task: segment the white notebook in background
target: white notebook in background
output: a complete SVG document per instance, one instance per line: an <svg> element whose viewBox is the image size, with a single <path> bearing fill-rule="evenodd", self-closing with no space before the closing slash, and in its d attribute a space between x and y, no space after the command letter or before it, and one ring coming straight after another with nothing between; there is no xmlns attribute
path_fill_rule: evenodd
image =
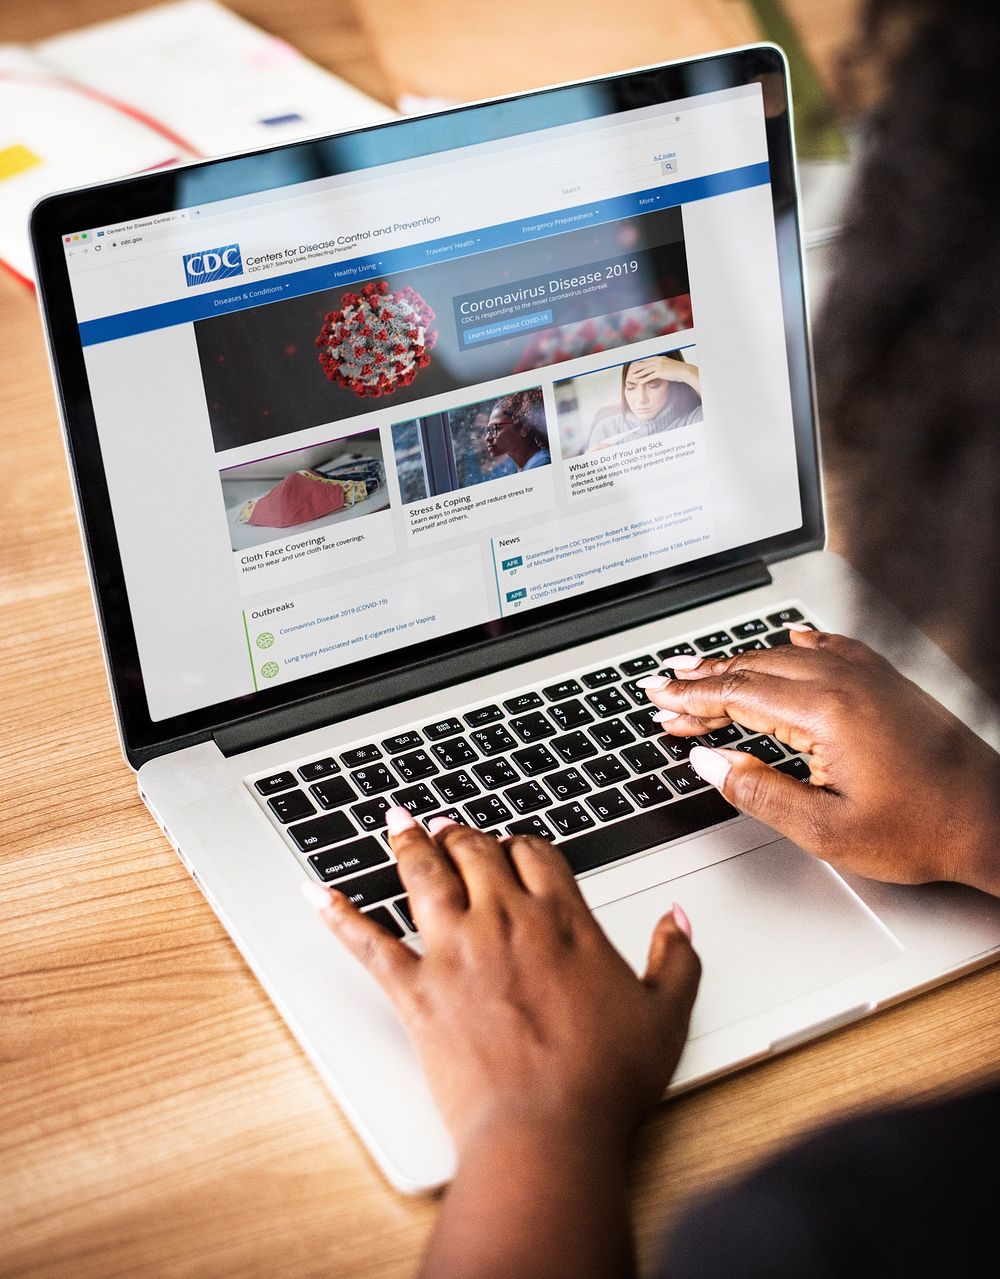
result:
<svg viewBox="0 0 1000 1279"><path fill-rule="evenodd" d="M26 222L33 202L45 193L196 158L270 145L392 118L396 113L303 57L297 50L210 0L183 0L26 46L0 45L0 260L27 281L33 277Z"/></svg>

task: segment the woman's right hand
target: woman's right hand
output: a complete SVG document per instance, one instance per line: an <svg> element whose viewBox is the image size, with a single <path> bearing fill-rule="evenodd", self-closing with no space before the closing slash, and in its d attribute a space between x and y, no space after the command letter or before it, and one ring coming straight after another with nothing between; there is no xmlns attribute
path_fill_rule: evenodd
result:
<svg viewBox="0 0 1000 1279"><path fill-rule="evenodd" d="M647 694L664 713L665 732L689 737L734 722L754 732L768 734L810 757L811 784L803 784L741 751L694 747L689 758L696 771L742 811L764 821L838 869L892 882L960 881L1000 896L1000 755L870 648L856 640L806 629L792 632L792 644L727 658L705 658Z"/></svg>

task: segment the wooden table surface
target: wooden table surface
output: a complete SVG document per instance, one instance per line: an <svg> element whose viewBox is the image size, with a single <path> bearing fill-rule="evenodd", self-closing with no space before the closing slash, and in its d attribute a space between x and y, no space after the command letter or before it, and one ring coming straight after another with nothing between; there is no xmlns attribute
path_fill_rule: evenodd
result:
<svg viewBox="0 0 1000 1279"><path fill-rule="evenodd" d="M0 1274L7 1276L377 1276L384 1279L412 1274L437 1210L434 1199L403 1199L384 1182L136 795L135 780L119 754L33 293L0 277L0 381L3 439L1 618L4 662L0 870ZM634 1211L643 1262L648 1265L663 1227L692 1194L764 1155L804 1128L856 1107L969 1083L995 1067L1000 1055L1000 968L993 968L664 1106L640 1136L633 1178ZM365 37L345 3L267 5L246 0L233 6L375 95L384 88ZM9 0L0 7L0 40L37 38L130 8L107 0L44 0L16 9Z"/></svg>

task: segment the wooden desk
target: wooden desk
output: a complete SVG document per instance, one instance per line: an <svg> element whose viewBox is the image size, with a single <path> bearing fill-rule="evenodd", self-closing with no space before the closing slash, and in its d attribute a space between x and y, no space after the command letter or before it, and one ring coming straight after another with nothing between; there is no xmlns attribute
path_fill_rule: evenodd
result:
<svg viewBox="0 0 1000 1279"><path fill-rule="evenodd" d="M345 1277L411 1276L436 1212L435 1202L400 1198L385 1184L137 797L134 781L118 751L34 299L12 279L0 278L0 390L3 404L2 601L4 734L0 788L4 813L0 880L0 1274L23 1276ZM642 1134L634 1170L634 1207L642 1257L648 1264L661 1230L690 1195L762 1156L810 1125L857 1106L967 1084L995 1066L1000 1054L1000 969L994 967L773 1062L707 1087L662 1109ZM287 3L281 10L247 0L234 6L370 91L379 92L379 75L344 4ZM39 0L17 16L0 16L0 39L31 39L129 7L110 0L71 5Z"/></svg>

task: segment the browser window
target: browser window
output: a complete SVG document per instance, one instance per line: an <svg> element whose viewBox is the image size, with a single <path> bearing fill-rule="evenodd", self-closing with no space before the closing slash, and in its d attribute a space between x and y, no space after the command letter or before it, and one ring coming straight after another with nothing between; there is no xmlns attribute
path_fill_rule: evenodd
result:
<svg viewBox="0 0 1000 1279"><path fill-rule="evenodd" d="M66 253L151 716L155 721L442 636L794 529L801 517L761 94L753 85L347 174L65 236Z"/></svg>

